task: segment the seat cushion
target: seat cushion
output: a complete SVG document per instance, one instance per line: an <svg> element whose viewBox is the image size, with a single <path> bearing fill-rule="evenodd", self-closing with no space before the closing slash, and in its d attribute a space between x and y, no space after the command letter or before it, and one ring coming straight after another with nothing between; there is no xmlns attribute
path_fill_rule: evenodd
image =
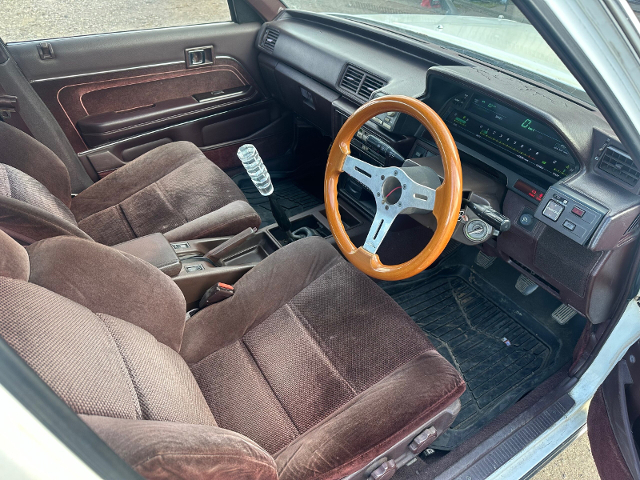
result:
<svg viewBox="0 0 640 480"><path fill-rule="evenodd" d="M456 370L437 352L424 334L405 312L371 280L349 264L324 240L312 238L299 241L273 254L237 282L235 296L200 312L187 322L181 353L189 364L219 425L241 433L253 439L276 457L281 479L339 478L363 466L453 403L464 391L464 382Z"/></svg>
<svg viewBox="0 0 640 480"><path fill-rule="evenodd" d="M188 142L176 142L156 148L145 154L91 186L73 199L71 207L80 228L100 243L111 245L156 232L165 233L210 214L235 201L247 201L241 191L229 177L205 157L196 146ZM237 233L247 226L258 226L260 222L258 215L254 213L250 219L241 217L229 220L221 234ZM187 232L190 238L200 238L212 230L211 223L199 222Z"/></svg>
<svg viewBox="0 0 640 480"><path fill-rule="evenodd" d="M75 225L76 223L74 216L67 206L57 197L52 194L42 183L18 169L9 165L0 163L0 196L17 200L42 210L69 223Z"/></svg>

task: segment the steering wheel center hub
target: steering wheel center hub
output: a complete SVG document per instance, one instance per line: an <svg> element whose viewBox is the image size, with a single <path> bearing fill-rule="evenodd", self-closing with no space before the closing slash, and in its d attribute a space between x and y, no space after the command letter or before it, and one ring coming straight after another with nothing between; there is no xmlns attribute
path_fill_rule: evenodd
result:
<svg viewBox="0 0 640 480"><path fill-rule="evenodd" d="M403 186L399 180L394 175L393 177L389 177L384 181L381 192L384 202L390 205L394 205L399 202L402 195Z"/></svg>

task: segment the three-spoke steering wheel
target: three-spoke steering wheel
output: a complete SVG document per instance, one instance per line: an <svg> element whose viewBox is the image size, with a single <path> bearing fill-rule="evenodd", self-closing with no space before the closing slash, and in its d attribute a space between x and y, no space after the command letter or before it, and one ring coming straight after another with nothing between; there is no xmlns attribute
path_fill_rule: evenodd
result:
<svg viewBox="0 0 640 480"><path fill-rule="evenodd" d="M339 247L348 260L367 275L384 280L399 280L411 277L421 272L435 261L447 245L456 227L462 199L462 172L457 148L453 137L442 119L428 106L416 99L403 96L385 96L371 101L359 108L345 123L337 134L329 155L325 176L324 191L325 205L330 228ZM401 112L414 117L427 129L437 144L444 165L444 179L441 185L435 189L415 181L401 167L377 167L350 156L350 143L357 131L370 119L385 112ZM433 212L437 222L437 229L424 250L411 260L397 265L383 265L376 253L397 215L416 211ZM345 172L366 186L374 195L377 211L364 245L358 249L352 243L342 223L339 211L337 187L340 172Z"/></svg>

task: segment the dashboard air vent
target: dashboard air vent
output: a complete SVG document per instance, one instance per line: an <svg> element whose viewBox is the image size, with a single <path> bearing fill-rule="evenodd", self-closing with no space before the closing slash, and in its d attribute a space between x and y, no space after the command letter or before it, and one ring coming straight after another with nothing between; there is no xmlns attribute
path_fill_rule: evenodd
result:
<svg viewBox="0 0 640 480"><path fill-rule="evenodd" d="M358 95L369 100L373 92L379 89L385 85L384 81L375 77L369 75L365 75L365 78L359 91L358 90Z"/></svg>
<svg viewBox="0 0 640 480"><path fill-rule="evenodd" d="M361 71L351 66L348 66L343 76L341 81L340 86L346 90L354 94L357 94L365 74Z"/></svg>
<svg viewBox="0 0 640 480"><path fill-rule="evenodd" d="M607 147L601 157L598 168L626 184L632 186L636 186L640 178L640 172L631 158L624 152L613 147Z"/></svg>
<svg viewBox="0 0 640 480"><path fill-rule="evenodd" d="M270 52L273 52L275 47L276 42L279 36L279 31L269 28L265 32L262 43L263 48L264 48Z"/></svg>
<svg viewBox="0 0 640 480"><path fill-rule="evenodd" d="M344 73L340 83L340 87L365 100L369 100L373 92L385 85L384 81L351 65L348 65Z"/></svg>

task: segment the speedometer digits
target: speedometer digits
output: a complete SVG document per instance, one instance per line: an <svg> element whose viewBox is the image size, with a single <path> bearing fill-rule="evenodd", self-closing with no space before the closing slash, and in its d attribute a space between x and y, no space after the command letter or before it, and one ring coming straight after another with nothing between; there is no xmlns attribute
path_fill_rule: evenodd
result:
<svg viewBox="0 0 640 480"><path fill-rule="evenodd" d="M576 165L566 145L550 127L519 112L479 95L474 95L465 110L454 109L448 114L446 119L449 124L482 141L555 178L563 178L575 171Z"/></svg>

